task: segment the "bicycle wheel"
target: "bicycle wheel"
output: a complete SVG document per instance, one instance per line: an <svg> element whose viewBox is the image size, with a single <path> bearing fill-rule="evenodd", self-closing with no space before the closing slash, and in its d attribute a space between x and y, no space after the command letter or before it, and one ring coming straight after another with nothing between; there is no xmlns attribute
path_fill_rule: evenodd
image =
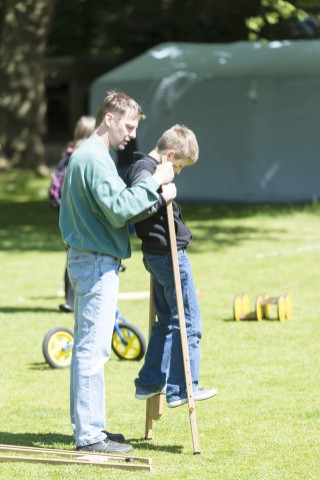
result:
<svg viewBox="0 0 320 480"><path fill-rule="evenodd" d="M72 351L73 345L73 332L67 328L63 327L55 327L47 332L44 338L43 343L43 354L48 364L53 368L59 369L69 367L71 362Z"/></svg>
<svg viewBox="0 0 320 480"><path fill-rule="evenodd" d="M113 334L112 341L112 349L117 356L121 359L128 360L138 360L142 359L145 353L146 349L146 343L143 335L141 331L135 326L129 323L125 322L118 322L115 327Z"/></svg>

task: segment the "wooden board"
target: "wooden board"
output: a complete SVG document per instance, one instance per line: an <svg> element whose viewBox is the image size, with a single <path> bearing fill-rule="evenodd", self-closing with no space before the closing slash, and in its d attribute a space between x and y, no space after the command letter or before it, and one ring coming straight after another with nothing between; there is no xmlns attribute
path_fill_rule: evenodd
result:
<svg viewBox="0 0 320 480"><path fill-rule="evenodd" d="M136 470L152 470L152 460L149 458L136 457L129 454L120 455L99 453L99 452L72 451L55 449L8 445L0 444L0 450L9 453L16 455L0 455L0 462L27 462L34 463L57 464L81 464L98 466L106 468L114 468Z"/></svg>

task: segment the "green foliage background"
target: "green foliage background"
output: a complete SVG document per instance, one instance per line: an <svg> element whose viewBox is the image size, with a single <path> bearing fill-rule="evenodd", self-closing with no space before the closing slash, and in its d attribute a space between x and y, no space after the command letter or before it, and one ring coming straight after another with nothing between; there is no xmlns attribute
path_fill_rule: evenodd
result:
<svg viewBox="0 0 320 480"><path fill-rule="evenodd" d="M111 64L115 65L127 61L159 43L171 41L219 43L262 38L272 39L320 37L320 30L315 28L312 33L296 23L295 18L302 22L311 16L317 16L320 12L320 0L304 0L287 2L283 0L232 0L225 2L214 0L155 0L151 2L143 2L139 0L108 1L98 0L75 2L65 2L58 0L48 44L48 55L85 55L108 57Z"/></svg>

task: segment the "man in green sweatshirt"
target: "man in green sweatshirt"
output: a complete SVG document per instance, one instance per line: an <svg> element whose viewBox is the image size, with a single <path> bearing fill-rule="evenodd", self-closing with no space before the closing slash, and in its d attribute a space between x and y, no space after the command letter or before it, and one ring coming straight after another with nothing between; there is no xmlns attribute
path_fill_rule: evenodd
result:
<svg viewBox="0 0 320 480"><path fill-rule="evenodd" d="M98 111L95 132L72 154L64 184L61 202L59 223L63 239L68 248L67 264L69 276L75 293L75 314L74 343L71 367L70 390L70 416L77 450L98 451L105 453L127 453L133 449L132 445L123 444L124 438L122 434L111 434L105 430L105 408L104 365L110 357L112 335L114 326L119 284L118 273L121 260L130 257L131 253L127 222L140 213L151 208L159 199L166 202L174 199L176 195L176 186L172 182L174 175L171 162L158 166L154 174L128 189L119 176L115 165L109 153L110 149L122 150L130 140L134 139L139 122L144 116L141 108L134 100L123 93L111 91L106 96ZM157 191L162 184L162 192L159 198Z"/></svg>

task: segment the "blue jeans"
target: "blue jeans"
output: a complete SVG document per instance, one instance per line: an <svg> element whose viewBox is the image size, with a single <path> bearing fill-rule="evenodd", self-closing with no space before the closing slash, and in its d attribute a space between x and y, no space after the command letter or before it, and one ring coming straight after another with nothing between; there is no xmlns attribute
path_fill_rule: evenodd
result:
<svg viewBox="0 0 320 480"><path fill-rule="evenodd" d="M70 412L76 446L82 446L95 443L104 439L106 435L101 431L105 429L105 402L104 365L110 357L112 336L114 327L118 293L119 280L118 276L119 262L113 257L92 252L84 252L72 248L68 249L67 266L70 280L75 293L75 299L74 310L75 314L74 343L71 365L70 390Z"/></svg>
<svg viewBox="0 0 320 480"><path fill-rule="evenodd" d="M136 387L141 387L149 392L160 392L164 387L166 391L167 401L171 401L186 397L186 386L178 314L171 254L157 255L144 252L143 259L145 267L151 274L153 281L154 302L157 318L152 330L144 363L135 382ZM202 331L200 312L189 259L184 250L179 250L178 255L188 343L191 375L194 390L198 385L200 362L200 343Z"/></svg>

